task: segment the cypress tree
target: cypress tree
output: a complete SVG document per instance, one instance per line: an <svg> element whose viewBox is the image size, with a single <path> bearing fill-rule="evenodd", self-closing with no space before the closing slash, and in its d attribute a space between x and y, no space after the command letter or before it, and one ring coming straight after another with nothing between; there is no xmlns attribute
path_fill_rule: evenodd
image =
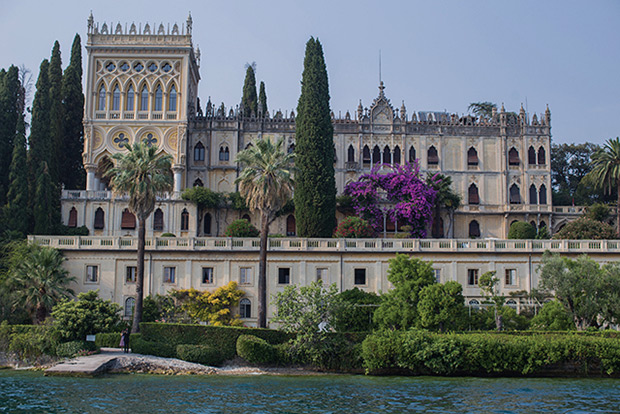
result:
<svg viewBox="0 0 620 414"><path fill-rule="evenodd" d="M252 115L256 116L258 108L258 104L256 88L256 84L255 73L253 65L248 64L243 88L243 93L242 100L241 104L244 112L244 116L248 117Z"/></svg>
<svg viewBox="0 0 620 414"><path fill-rule="evenodd" d="M21 90L21 84L19 80L19 71L17 67L11 66L7 72L3 70L0 76L0 167L0 198L0 206L4 205L9 184L9 171L8 166L10 165L13 151L13 145L19 113L23 111L20 101L22 95Z"/></svg>
<svg viewBox="0 0 620 414"><path fill-rule="evenodd" d="M301 93L298 103L296 121L295 165L296 169L294 198L297 233L300 237L331 237L336 225L336 185L335 187L333 128L329 103L329 89L327 72L321 44L318 39L310 38L306 45Z"/></svg>
<svg viewBox="0 0 620 414"><path fill-rule="evenodd" d="M49 172L53 182L57 184L60 182L59 178L60 166L59 161L61 152L64 151L63 145L63 119L62 86L62 66L59 42L57 41L53 45L49 68L49 80L50 112L49 121L50 151L48 165Z"/></svg>
<svg viewBox="0 0 620 414"><path fill-rule="evenodd" d="M60 222L60 210L55 206L57 195L57 191L56 186L52 179L47 163L43 160L38 170L39 172L36 179L34 206L34 234L43 235L55 234L57 226Z"/></svg>
<svg viewBox="0 0 620 414"><path fill-rule="evenodd" d="M259 91L259 95L258 102L259 112L261 112L264 117L268 110L267 102L267 98L265 89L265 85L263 81L261 81Z"/></svg>
<svg viewBox="0 0 620 414"><path fill-rule="evenodd" d="M26 146L25 127L25 121L22 113L17 122L17 131L15 137L9 176L10 182L7 196L6 217L8 231L9 230L20 232L24 236L28 233L29 227L28 192L28 175Z"/></svg>
<svg viewBox="0 0 620 414"><path fill-rule="evenodd" d="M82 89L82 61L80 36L76 34L72 46L70 64L65 70L63 77L62 88L63 113L64 113L61 151L59 152L60 180L67 189L79 189L85 187L85 174L82 162L84 97Z"/></svg>
<svg viewBox="0 0 620 414"><path fill-rule="evenodd" d="M42 162L48 163L50 150L49 137L49 113L50 109L49 78L49 61L45 58L40 65L39 74L36 85L36 90L33 103L30 135L29 139L28 166L28 172L30 211L34 210L33 202L35 199L37 174Z"/></svg>

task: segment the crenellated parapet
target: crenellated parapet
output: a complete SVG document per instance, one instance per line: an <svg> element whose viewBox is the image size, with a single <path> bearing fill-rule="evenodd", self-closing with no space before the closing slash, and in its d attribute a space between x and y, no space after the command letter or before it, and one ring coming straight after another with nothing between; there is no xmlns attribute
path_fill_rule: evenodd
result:
<svg viewBox="0 0 620 414"><path fill-rule="evenodd" d="M129 43L137 44L166 43L181 44L185 43L191 45L192 27L192 18L190 13L185 24L172 23L172 27L170 24L156 23L137 23L133 22L130 24L100 22L95 22L92 13L91 13L88 19L88 27L87 31L89 44L96 44L99 42L124 44Z"/></svg>

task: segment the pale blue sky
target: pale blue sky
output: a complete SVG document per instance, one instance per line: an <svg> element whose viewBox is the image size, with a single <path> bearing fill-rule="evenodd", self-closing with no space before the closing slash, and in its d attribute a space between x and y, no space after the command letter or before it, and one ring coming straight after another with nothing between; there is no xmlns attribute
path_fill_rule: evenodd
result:
<svg viewBox="0 0 620 414"><path fill-rule="evenodd" d="M24 64L36 73L41 60L49 56L54 40L61 41L63 64L67 65L73 36L78 32L86 42L86 20L91 10L97 22L184 23L190 10L194 23L194 44L200 46L202 54L200 96L203 103L211 96L213 103L239 104L246 62L257 62L257 81L265 80L270 109L292 110L297 106L305 43L311 35L318 37L323 44L329 77L332 109L335 113L355 110L360 98L367 107L377 95L379 49L382 55L382 73L387 95L397 108L404 99L408 111L435 110L465 113L470 102L490 100L514 112L526 101L530 114L543 112L547 103L552 113L552 134L555 142L602 142L620 134L620 30L620 0L579 1L553 0L539 1L366 1L324 1L187 0L115 1L62 1L0 0L0 67Z"/></svg>

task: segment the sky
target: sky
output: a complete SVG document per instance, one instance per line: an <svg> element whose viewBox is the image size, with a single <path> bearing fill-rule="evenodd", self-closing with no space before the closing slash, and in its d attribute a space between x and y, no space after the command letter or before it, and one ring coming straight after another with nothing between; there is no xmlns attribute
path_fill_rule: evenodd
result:
<svg viewBox="0 0 620 414"><path fill-rule="evenodd" d="M190 11L193 19L193 42L201 51L199 96L204 104L210 96L214 104L225 103L228 108L240 103L246 64L256 62L257 82L265 81L269 110L291 111L296 108L299 95L305 44L311 36L318 37L323 46L330 84L331 107L335 114L354 113L360 100L368 108L378 94L379 74L379 55L386 96L397 109L404 100L408 111L444 111L463 114L472 102L489 101L505 105L506 110L518 112L522 103L530 115L543 113L548 104L551 111L552 139L557 143L604 142L620 133L620 56L620 1L523 0L509 1L325 0L300 1L290 0L200 0L101 1L71 0L0 0L0 68L23 65L32 71L35 82L41 60L49 57L54 41L60 41L64 67L68 64L73 37L78 33L86 44L87 18L92 10L95 22L150 24L184 23Z"/></svg>

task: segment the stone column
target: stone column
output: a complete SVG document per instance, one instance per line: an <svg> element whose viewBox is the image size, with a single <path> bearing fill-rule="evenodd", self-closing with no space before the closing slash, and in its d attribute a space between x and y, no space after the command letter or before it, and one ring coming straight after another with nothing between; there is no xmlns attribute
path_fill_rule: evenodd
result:
<svg viewBox="0 0 620 414"><path fill-rule="evenodd" d="M94 164L85 164L85 169L87 173L86 186L86 190L89 191L95 191L97 190L96 185L96 179L95 175L97 168L98 167Z"/></svg>
<svg viewBox="0 0 620 414"><path fill-rule="evenodd" d="M181 192L182 182L182 177L183 167L179 165L174 165L172 168L174 180L173 191L175 193L179 193Z"/></svg>

